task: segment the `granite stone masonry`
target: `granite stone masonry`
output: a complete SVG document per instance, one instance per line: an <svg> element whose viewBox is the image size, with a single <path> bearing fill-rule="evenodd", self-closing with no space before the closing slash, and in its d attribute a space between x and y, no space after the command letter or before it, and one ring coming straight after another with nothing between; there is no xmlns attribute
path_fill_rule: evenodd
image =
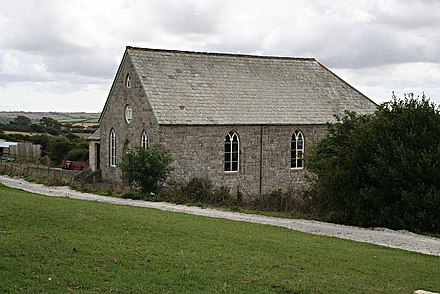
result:
<svg viewBox="0 0 440 294"><path fill-rule="evenodd" d="M117 165L127 151L141 145L145 145L148 136L148 145L161 144L171 151L174 161L173 180L188 180L194 177L208 177L217 186L228 186L233 193L240 191L243 195L251 197L267 193L280 188L304 189L306 185L307 164L303 160L304 154L326 134L326 123L334 121L334 116L343 114L347 110L371 114L376 108L376 104L341 79L313 58L292 58L161 50L127 47L100 118L100 130L92 136L90 146L90 164L93 169L101 169L103 181L123 185Z"/></svg>

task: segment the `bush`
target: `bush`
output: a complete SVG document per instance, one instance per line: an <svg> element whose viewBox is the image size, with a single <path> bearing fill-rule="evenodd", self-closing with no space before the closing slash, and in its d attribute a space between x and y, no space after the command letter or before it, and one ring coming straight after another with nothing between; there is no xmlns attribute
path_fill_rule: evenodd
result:
<svg viewBox="0 0 440 294"><path fill-rule="evenodd" d="M258 210L267 211L287 212L302 216L310 214L312 212L311 205L311 201L303 192L293 189L289 189L285 191L281 189L277 189L267 194L262 195L261 197L257 197L251 201L250 206L254 209Z"/></svg>
<svg viewBox="0 0 440 294"><path fill-rule="evenodd" d="M224 186L220 186L220 187L215 188L213 192L211 197L211 201L213 204L220 205L228 205L232 204L233 199L231 197L229 188Z"/></svg>
<svg viewBox="0 0 440 294"><path fill-rule="evenodd" d="M89 150L87 149L78 148L74 148L67 153L66 158L67 160L74 161L87 161L88 159L89 154Z"/></svg>
<svg viewBox="0 0 440 294"><path fill-rule="evenodd" d="M50 138L47 147L47 152L50 158L54 163L59 164L66 156L70 150L74 148L75 144L70 141L65 137L52 137L54 138Z"/></svg>
<svg viewBox="0 0 440 294"><path fill-rule="evenodd" d="M166 179L172 170L171 164L173 160L170 152L159 145L156 145L151 148L145 149L141 147L138 147L134 150L129 152L123 156L122 161L119 167L123 173L123 178L131 185L139 187L143 193L149 193L151 192L156 193L159 189L160 183L166 180Z"/></svg>
<svg viewBox="0 0 440 294"><path fill-rule="evenodd" d="M186 182L176 183L170 187L161 191L160 195L164 200L176 203L193 203L202 204L200 203L219 205L229 205L233 204L233 200L231 197L229 188L223 186L215 187L210 179L202 177L195 177Z"/></svg>
<svg viewBox="0 0 440 294"><path fill-rule="evenodd" d="M402 100L394 99L390 102L382 104L373 115L362 116L349 112L337 122L329 127L329 135L319 143L308 159L308 166L318 177L312 188L310 195L316 203L320 204L322 214L332 221L369 227L377 226L435 233L440 233L440 147L440 114L438 109L423 96L419 101L411 95Z"/></svg>
<svg viewBox="0 0 440 294"><path fill-rule="evenodd" d="M205 178L194 177L185 185L184 186L182 190L189 198L195 201L208 202L210 202L213 193L213 189L214 187L212 183L209 179Z"/></svg>

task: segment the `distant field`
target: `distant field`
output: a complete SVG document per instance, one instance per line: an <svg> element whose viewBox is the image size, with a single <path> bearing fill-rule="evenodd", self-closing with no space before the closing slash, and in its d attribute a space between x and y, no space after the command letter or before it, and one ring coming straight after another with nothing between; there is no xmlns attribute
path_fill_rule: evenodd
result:
<svg viewBox="0 0 440 294"><path fill-rule="evenodd" d="M76 122L80 121L97 123L98 119L99 119L100 113L95 113L73 112L8 112L0 111L0 122L5 122L11 120L16 117L22 115L20 116L25 116L29 118L35 122L39 120L44 117L49 117L55 119L60 122L66 121L67 122Z"/></svg>
<svg viewBox="0 0 440 294"><path fill-rule="evenodd" d="M12 131L3 131L4 134L18 134L27 136L31 136L35 134L39 134L37 133L28 132Z"/></svg>
<svg viewBox="0 0 440 294"><path fill-rule="evenodd" d="M21 292L31 293L104 292L129 293L412 293L419 288L435 291L440 291L440 258L436 257L332 238L309 235L282 228L181 214L148 209L41 196L0 186L0 292L12 293Z"/></svg>
<svg viewBox="0 0 440 294"><path fill-rule="evenodd" d="M79 124L77 123L86 124L91 124L95 125L99 123L98 122L99 118L88 118L84 119L80 118L81 119L71 119L61 120L58 122L62 123Z"/></svg>

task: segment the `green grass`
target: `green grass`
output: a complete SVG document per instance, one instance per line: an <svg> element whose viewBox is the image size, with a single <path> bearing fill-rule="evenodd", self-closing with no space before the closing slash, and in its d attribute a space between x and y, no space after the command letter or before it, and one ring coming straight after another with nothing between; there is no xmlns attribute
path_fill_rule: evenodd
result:
<svg viewBox="0 0 440 294"><path fill-rule="evenodd" d="M419 288L440 291L440 258L436 257L332 238L309 235L282 228L194 216L148 209L41 196L5 187L0 185L0 292L51 293L81 292L150 293L410 293Z"/></svg>

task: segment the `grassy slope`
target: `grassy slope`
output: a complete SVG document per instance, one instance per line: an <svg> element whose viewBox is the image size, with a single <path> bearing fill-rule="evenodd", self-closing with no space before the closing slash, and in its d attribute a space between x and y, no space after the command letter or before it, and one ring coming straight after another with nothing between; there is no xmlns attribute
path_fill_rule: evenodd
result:
<svg viewBox="0 0 440 294"><path fill-rule="evenodd" d="M337 239L309 235L282 228L201 217L155 210L40 196L0 186L0 292L74 292L175 293L213 293L230 292L269 293L410 293L419 288L440 291L440 258Z"/></svg>

